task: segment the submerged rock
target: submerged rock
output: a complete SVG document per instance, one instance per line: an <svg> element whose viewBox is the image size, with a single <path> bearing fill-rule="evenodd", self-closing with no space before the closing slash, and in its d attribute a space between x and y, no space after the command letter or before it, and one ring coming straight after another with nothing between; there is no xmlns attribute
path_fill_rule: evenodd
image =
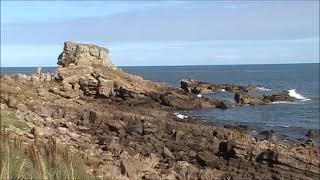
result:
<svg viewBox="0 0 320 180"><path fill-rule="evenodd" d="M308 130L308 131L306 135L308 137L313 138L320 137L320 130L316 129L312 129Z"/></svg>

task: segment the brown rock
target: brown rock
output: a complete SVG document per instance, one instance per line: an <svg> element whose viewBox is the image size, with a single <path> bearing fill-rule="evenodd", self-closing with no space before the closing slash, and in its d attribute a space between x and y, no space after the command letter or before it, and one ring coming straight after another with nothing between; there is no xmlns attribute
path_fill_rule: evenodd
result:
<svg viewBox="0 0 320 180"><path fill-rule="evenodd" d="M110 59L108 56L109 51L105 48L100 47L93 45L86 44L82 44L71 42L65 42L64 46L64 50L60 55L58 59L58 65L61 65L65 67L69 66L70 64L74 64L78 66L89 66L97 64L97 65L112 66Z"/></svg>
<svg viewBox="0 0 320 180"><path fill-rule="evenodd" d="M163 150L163 155L166 157L173 158L174 157L171 151L166 147L164 147Z"/></svg>
<svg viewBox="0 0 320 180"><path fill-rule="evenodd" d="M16 108L17 102L17 100L13 97L11 96L8 98L7 105L9 108Z"/></svg>

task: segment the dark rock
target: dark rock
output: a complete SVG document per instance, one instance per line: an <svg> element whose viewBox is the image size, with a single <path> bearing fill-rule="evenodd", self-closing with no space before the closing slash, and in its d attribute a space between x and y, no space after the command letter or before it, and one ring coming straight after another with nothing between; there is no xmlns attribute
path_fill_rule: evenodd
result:
<svg viewBox="0 0 320 180"><path fill-rule="evenodd" d="M308 137L313 138L320 137L320 130L316 129L312 129L308 130L308 131L306 135Z"/></svg>
<svg viewBox="0 0 320 180"><path fill-rule="evenodd" d="M269 96L265 96L264 95L263 100L265 103L276 102L282 101L291 102L297 100L293 97L289 96L289 93L286 91L284 91L278 94L276 94Z"/></svg>
<svg viewBox="0 0 320 180"><path fill-rule="evenodd" d="M97 120L97 113L93 111L90 111L89 116L89 122L91 123L95 123Z"/></svg>
<svg viewBox="0 0 320 180"><path fill-rule="evenodd" d="M225 158L225 159L236 158L236 153L234 147L235 149L235 144L231 141L227 141L223 142L220 142L219 147L219 152L216 154Z"/></svg>
<svg viewBox="0 0 320 180"><path fill-rule="evenodd" d="M205 152L202 151L200 152L196 155L196 159L199 165L203 167L208 166L212 168L219 168L217 167L221 166L221 162L218 161L218 157L211 153L205 151Z"/></svg>
<svg viewBox="0 0 320 180"><path fill-rule="evenodd" d="M250 91L254 91L256 88L256 86L251 85L247 86L243 86L231 84L211 84L206 82L193 80L191 79L185 79L181 80L181 87L184 91L189 92L191 92L195 94L213 92L224 91L235 92L239 92L246 93Z"/></svg>
<svg viewBox="0 0 320 180"><path fill-rule="evenodd" d="M272 141L270 142L275 142L277 139L275 135L273 130L269 130L271 131L263 131L258 134L266 136L264 138L264 140Z"/></svg>
<svg viewBox="0 0 320 180"><path fill-rule="evenodd" d="M241 132L247 132L248 130L248 126L244 125L224 125L225 128L233 129Z"/></svg>
<svg viewBox="0 0 320 180"><path fill-rule="evenodd" d="M259 162L265 161L267 162L269 166L274 166L272 165L278 163L278 153L270 149L267 149L267 150L261 153L256 157L256 161Z"/></svg>

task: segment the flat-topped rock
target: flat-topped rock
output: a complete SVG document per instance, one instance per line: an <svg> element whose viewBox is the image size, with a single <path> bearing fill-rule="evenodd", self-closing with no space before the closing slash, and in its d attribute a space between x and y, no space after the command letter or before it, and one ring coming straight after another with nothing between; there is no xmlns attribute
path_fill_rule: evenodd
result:
<svg viewBox="0 0 320 180"><path fill-rule="evenodd" d="M82 44L68 41L64 43L64 48L63 52L59 55L58 60L58 65L60 65L64 67L68 67L70 64L74 64L78 66L90 66L95 64L99 65L108 66L113 66L110 59L108 55L109 53L108 49L94 45L86 44Z"/></svg>

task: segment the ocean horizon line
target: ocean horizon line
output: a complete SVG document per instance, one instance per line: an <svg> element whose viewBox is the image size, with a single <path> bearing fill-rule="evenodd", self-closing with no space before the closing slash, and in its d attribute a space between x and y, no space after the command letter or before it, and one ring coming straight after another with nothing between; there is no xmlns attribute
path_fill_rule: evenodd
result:
<svg viewBox="0 0 320 180"><path fill-rule="evenodd" d="M301 63L274 63L266 64L268 63L256 64L199 64L201 65L197 64L193 65L192 64L182 65L116 65L114 66L121 67L178 67L195 66L243 66L258 65L256 66L263 65L288 65L305 64L320 64L320 62L305 62ZM0 68L33 68L38 67L40 66L0 66ZM59 66L41 66L39 67L48 68L54 68Z"/></svg>

